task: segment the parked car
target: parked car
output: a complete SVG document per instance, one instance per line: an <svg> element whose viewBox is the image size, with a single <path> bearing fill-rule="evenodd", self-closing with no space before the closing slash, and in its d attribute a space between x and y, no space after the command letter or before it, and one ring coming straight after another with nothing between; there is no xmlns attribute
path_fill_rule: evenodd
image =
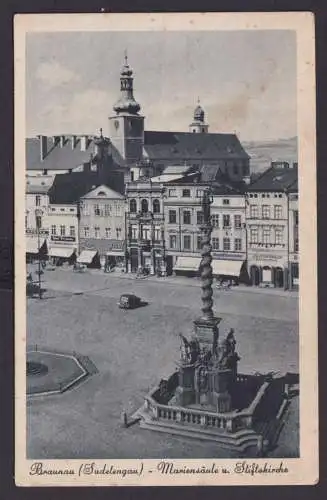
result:
<svg viewBox="0 0 327 500"><path fill-rule="evenodd" d="M118 304L119 307L123 309L133 309L139 307L143 304L142 299L132 294L122 294L120 298Z"/></svg>

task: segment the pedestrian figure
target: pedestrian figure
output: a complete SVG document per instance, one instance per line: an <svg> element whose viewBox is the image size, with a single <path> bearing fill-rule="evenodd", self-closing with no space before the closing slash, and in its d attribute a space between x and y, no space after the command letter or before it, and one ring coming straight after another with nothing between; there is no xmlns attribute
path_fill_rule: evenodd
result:
<svg viewBox="0 0 327 500"><path fill-rule="evenodd" d="M121 414L121 420L122 426L126 428L128 427L128 423L127 414L124 410Z"/></svg>

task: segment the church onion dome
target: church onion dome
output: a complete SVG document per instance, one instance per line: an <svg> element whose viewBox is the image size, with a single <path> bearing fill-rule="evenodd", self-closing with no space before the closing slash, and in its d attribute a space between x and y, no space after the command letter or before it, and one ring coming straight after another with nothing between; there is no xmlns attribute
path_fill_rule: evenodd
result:
<svg viewBox="0 0 327 500"><path fill-rule="evenodd" d="M113 108L116 113L124 113L137 114L140 110L140 105L136 102L134 98L127 98L123 97L125 98L120 98L117 102L113 107Z"/></svg>
<svg viewBox="0 0 327 500"><path fill-rule="evenodd" d="M130 67L126 61L123 67L122 66L121 75L123 77L131 77L133 73L132 69Z"/></svg>
<svg viewBox="0 0 327 500"><path fill-rule="evenodd" d="M204 111L202 107L198 104L194 111L194 121L197 121L204 122Z"/></svg>

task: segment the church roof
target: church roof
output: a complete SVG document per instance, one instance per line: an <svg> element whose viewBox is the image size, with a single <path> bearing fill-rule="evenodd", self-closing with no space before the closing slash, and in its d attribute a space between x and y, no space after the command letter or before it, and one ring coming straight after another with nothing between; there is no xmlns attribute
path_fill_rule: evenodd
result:
<svg viewBox="0 0 327 500"><path fill-rule="evenodd" d="M219 159L223 158L232 159L248 159L249 155L245 151L240 142L235 134L202 133L197 134L188 132L178 132L144 131L144 149L149 159L154 159L158 160L163 159L195 159Z"/></svg>
<svg viewBox="0 0 327 500"><path fill-rule="evenodd" d="M83 171L56 175L53 184L49 190L50 203L57 204L64 204L75 203L83 196L92 190L101 185L107 186L120 194L124 194L125 190L123 173L115 171L99 174L98 172L88 171Z"/></svg>

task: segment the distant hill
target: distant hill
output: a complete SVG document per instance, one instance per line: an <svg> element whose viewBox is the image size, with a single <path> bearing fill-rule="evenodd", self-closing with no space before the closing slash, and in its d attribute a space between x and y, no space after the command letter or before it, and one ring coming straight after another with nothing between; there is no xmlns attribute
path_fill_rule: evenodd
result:
<svg viewBox="0 0 327 500"><path fill-rule="evenodd" d="M294 137L286 139L280 139L275 141L241 142L244 148L251 158L250 162L251 168L251 172L255 173L264 170L269 167L272 161L285 161L291 163L298 161L297 141L297 137Z"/></svg>

